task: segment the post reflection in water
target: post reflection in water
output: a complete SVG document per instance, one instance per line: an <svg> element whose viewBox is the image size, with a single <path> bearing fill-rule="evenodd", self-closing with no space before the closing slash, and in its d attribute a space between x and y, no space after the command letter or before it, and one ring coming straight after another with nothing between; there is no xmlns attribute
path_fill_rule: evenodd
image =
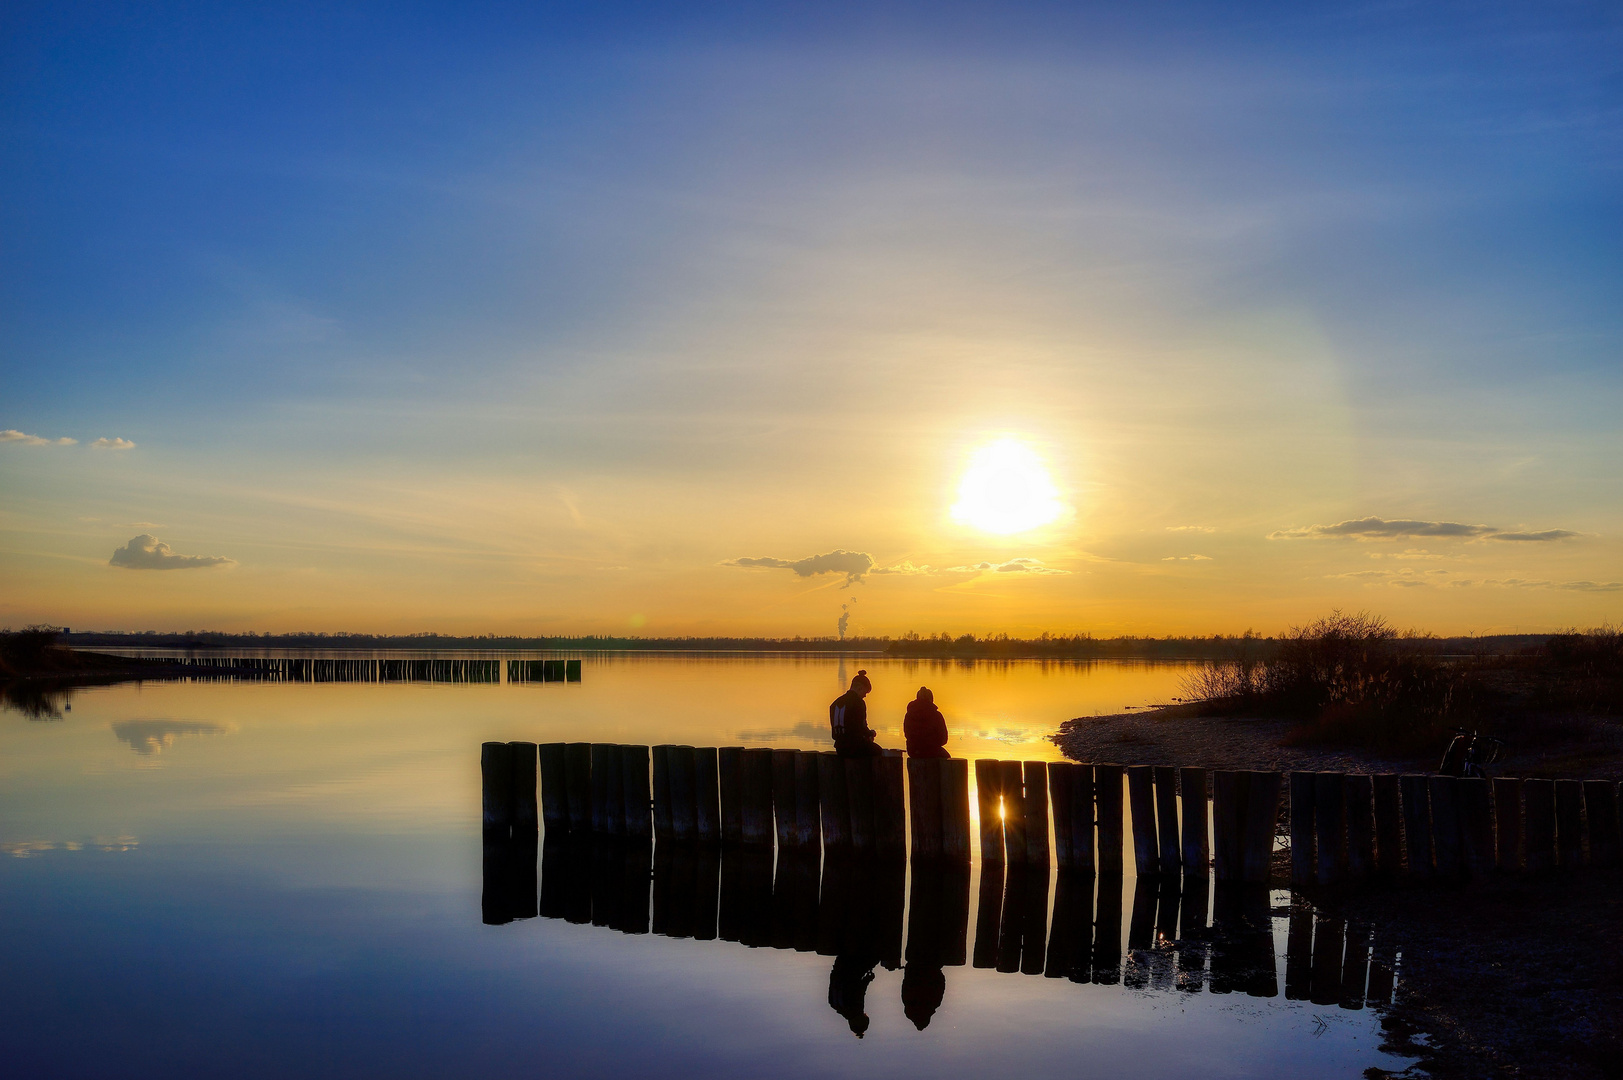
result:
<svg viewBox="0 0 1623 1080"><path fill-rule="evenodd" d="M1353 1011L1392 1001L1398 962L1367 925L1352 923L1292 895L1288 909L1272 909L1267 888L1193 875L1137 878L1136 882L1023 863L980 864L973 943L969 938L973 872L968 864L906 863L901 859L801 853L675 845L657 848L647 842L605 837L549 837L539 851L533 831L485 834L482 919L496 925L539 915L634 934L723 941L832 957L827 1001L859 1038L870 1028L867 992L879 968L902 971L901 1005L906 1018L922 1032L946 1001L948 968L965 966L1150 992L1207 992L1271 998L1281 993L1272 922L1276 913L1287 916L1284 997ZM1132 887L1124 947L1124 884Z"/></svg>

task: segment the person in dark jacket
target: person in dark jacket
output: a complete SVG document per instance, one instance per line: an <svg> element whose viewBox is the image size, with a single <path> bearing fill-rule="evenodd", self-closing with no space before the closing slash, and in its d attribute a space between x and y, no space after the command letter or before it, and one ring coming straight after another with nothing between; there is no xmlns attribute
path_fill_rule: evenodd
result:
<svg viewBox="0 0 1623 1080"><path fill-rule="evenodd" d="M951 756L946 749L948 730L942 713L934 703L932 690L921 686L915 699L907 705L903 727L908 756L920 758L947 758Z"/></svg>
<svg viewBox="0 0 1623 1080"><path fill-rule="evenodd" d="M868 727L865 698L872 688L865 670L860 670L852 680L850 689L832 702L829 709L831 729L837 755L844 757L867 757L878 756L884 752L875 742L876 733Z"/></svg>

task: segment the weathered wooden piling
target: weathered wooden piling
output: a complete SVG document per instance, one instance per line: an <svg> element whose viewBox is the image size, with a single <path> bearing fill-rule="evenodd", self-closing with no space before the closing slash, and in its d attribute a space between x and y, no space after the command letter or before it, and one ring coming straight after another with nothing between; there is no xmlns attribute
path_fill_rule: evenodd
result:
<svg viewBox="0 0 1623 1080"><path fill-rule="evenodd" d="M1290 808L1290 834L1292 857L1292 884L1298 886L1312 884L1317 876L1314 840L1316 825L1314 809L1316 789L1316 772L1294 771L1289 774Z"/></svg>
<svg viewBox="0 0 1623 1080"><path fill-rule="evenodd" d="M670 744L659 744L651 747L653 817L655 838L659 842L674 842L671 794L671 774L669 760Z"/></svg>
<svg viewBox="0 0 1623 1080"><path fill-rule="evenodd" d="M1499 870L1509 872L1520 870L1522 866L1521 854L1523 825L1522 798L1522 780L1515 778L1494 778L1492 782L1496 823L1496 863Z"/></svg>
<svg viewBox="0 0 1623 1080"><path fill-rule="evenodd" d="M851 847L858 853L870 853L876 850L875 795L875 771L871 757L841 759L845 772L847 794L850 810Z"/></svg>
<svg viewBox="0 0 1623 1080"><path fill-rule="evenodd" d="M712 746L694 749L695 837L701 843L712 846L720 842L722 838L721 814L719 799L719 773L718 750Z"/></svg>
<svg viewBox="0 0 1623 1080"><path fill-rule="evenodd" d="M1210 852L1207 806L1207 772L1204 768L1186 767L1179 770L1182 806L1181 831L1183 872L1187 875L1203 876L1209 872Z"/></svg>
<svg viewBox="0 0 1623 1080"><path fill-rule="evenodd" d="M1091 875L1095 873L1096 854L1095 835L1095 791L1094 768L1093 764L1078 764L1073 767L1071 778L1073 787L1071 802L1071 834L1074 851L1073 866L1077 873Z"/></svg>
<svg viewBox="0 0 1623 1080"><path fill-rule="evenodd" d="M591 806L592 832L605 836L609 831L609 786L610 776L609 759L614 756L611 744L595 744L590 745L591 761L590 779L591 783ZM616 809L620 799L616 798Z"/></svg>
<svg viewBox="0 0 1623 1080"><path fill-rule="evenodd" d="M1403 824L1399 777L1394 774L1378 774L1372 778L1377 849L1376 864L1379 875L1388 880L1396 878L1402 874L1403 860L1402 842Z"/></svg>
<svg viewBox="0 0 1623 1080"><path fill-rule="evenodd" d="M794 838L796 846L811 851L819 847L820 837L819 809L820 805L820 788L819 753L807 751L796 754L794 768L795 799L794 816Z"/></svg>
<svg viewBox="0 0 1623 1080"><path fill-rule="evenodd" d="M1243 872L1243 857L1241 849L1241 839L1243 831L1245 789L1248 785L1248 774L1227 770L1218 770L1213 772L1213 860L1215 876L1219 881L1239 880Z"/></svg>
<svg viewBox="0 0 1623 1080"><path fill-rule="evenodd" d="M844 761L832 752L822 752L817 755L820 799L820 824L824 846L837 852L845 851L851 847L851 827L849 802Z"/></svg>
<svg viewBox="0 0 1623 1080"><path fill-rule="evenodd" d="M1344 790L1346 811L1348 876L1355 881L1361 881L1373 874L1375 862L1375 831L1372 778L1366 774L1350 774L1346 777Z"/></svg>
<svg viewBox="0 0 1623 1080"><path fill-rule="evenodd" d="M1474 777L1461 779L1458 784L1458 804L1460 819L1463 861L1466 873L1475 879L1487 876L1496 868L1493 797L1491 783L1486 778Z"/></svg>
<svg viewBox="0 0 1623 1080"><path fill-rule="evenodd" d="M1417 879L1429 879L1434 874L1431 836L1432 832L1428 783L1425 774L1402 774L1399 779L1401 793L1407 873Z"/></svg>
<svg viewBox="0 0 1623 1080"><path fill-rule="evenodd" d="M1175 767L1154 767L1155 806L1158 836L1159 870L1163 875L1178 875L1181 864L1180 840L1178 822L1177 773Z"/></svg>
<svg viewBox="0 0 1623 1080"><path fill-rule="evenodd" d="M1583 796L1588 819L1590 860L1592 865L1603 867L1615 866L1619 861L1623 851L1620 835L1617 789L1613 782L1602 780L1583 781Z"/></svg>
<svg viewBox="0 0 1623 1080"><path fill-rule="evenodd" d="M1248 777L1245 812L1242 839L1242 859L1241 878L1247 883L1265 885L1269 882L1272 853L1283 781L1282 774L1270 771L1252 771Z"/></svg>
<svg viewBox="0 0 1623 1080"><path fill-rule="evenodd" d="M513 756L511 744L502 742L484 742L481 748L482 803L482 821L484 831L505 837L513 822Z"/></svg>
<svg viewBox="0 0 1623 1080"><path fill-rule="evenodd" d="M999 761L1003 815L1005 857L1011 863L1025 863L1027 855L1023 769L1019 761Z"/></svg>
<svg viewBox="0 0 1623 1080"><path fill-rule="evenodd" d="M1004 857L1004 835L1001 805L1001 771L999 762L992 759L976 759L975 770L981 856L983 861L1003 862ZM1001 885L997 895L1001 896Z"/></svg>
<svg viewBox="0 0 1623 1080"><path fill-rule="evenodd" d="M1028 864L1048 868L1050 861L1050 845L1047 762L1028 761L1023 764L1024 780L1024 795L1023 812L1025 828L1026 860ZM1046 880L1041 901L1046 912Z"/></svg>
<svg viewBox="0 0 1623 1080"><path fill-rule="evenodd" d="M1458 778L1444 775L1433 775L1427 778L1432 820L1432 840L1436 871L1439 877L1446 879L1458 878L1465 872L1461 841Z"/></svg>
<svg viewBox="0 0 1623 1080"><path fill-rule="evenodd" d="M1048 766L1049 799L1053 814L1055 863L1062 872L1072 870L1074 865L1074 844L1072 838L1072 798L1073 788L1072 773L1078 766L1068 762L1053 762Z"/></svg>
<svg viewBox="0 0 1623 1080"><path fill-rule="evenodd" d="M772 804L777 845L780 851L799 848L799 841L796 829L797 814L796 801L796 773L795 760L800 753L796 749L773 749L771 753Z"/></svg>
<svg viewBox="0 0 1623 1080"><path fill-rule="evenodd" d="M1160 871L1159 843L1155 818L1155 802L1153 786L1153 769L1149 766L1131 766L1126 770L1137 876L1142 878L1157 875Z"/></svg>
<svg viewBox="0 0 1623 1080"><path fill-rule="evenodd" d="M539 818L537 803L537 748L535 743L524 741L508 742L511 754L513 814L512 824L515 834L536 832Z"/></svg>
<svg viewBox="0 0 1623 1080"><path fill-rule="evenodd" d="M624 793L625 782L624 761L622 747L616 744L609 744L606 756L608 768L607 796L608 802L606 817L609 835L622 838L626 832L626 821L624 813L625 800Z"/></svg>
<svg viewBox="0 0 1623 1080"><path fill-rule="evenodd" d="M566 743L564 747L565 781L565 792L568 810L569 831L573 834L584 835L594 829L594 817L592 809L591 752L589 743Z"/></svg>
<svg viewBox="0 0 1623 1080"><path fill-rule="evenodd" d="M720 808L722 840L726 846L743 844L743 788L742 747L723 747L718 749L718 795Z"/></svg>
<svg viewBox="0 0 1623 1080"><path fill-rule="evenodd" d="M669 746L666 754L670 775L670 788L672 837L677 843L686 844L694 840L696 832L696 794L694 748L686 745Z"/></svg>
<svg viewBox="0 0 1623 1080"><path fill-rule="evenodd" d="M906 799L904 773L905 763L900 750L887 750L883 755L873 758L875 786L874 808L876 852L887 860L905 861L907 846ZM898 921L898 950L900 945Z"/></svg>
<svg viewBox="0 0 1623 1080"><path fill-rule="evenodd" d="M1556 803L1557 845L1561 869L1575 869L1584 862L1582 835L1582 785L1579 780L1559 779L1554 782Z"/></svg>
<svg viewBox="0 0 1623 1080"><path fill-rule="evenodd" d="M912 857L919 860L939 859L942 852L941 780L940 759L926 758L912 758L907 761L908 778L911 797L910 806Z"/></svg>
<svg viewBox="0 0 1623 1080"><path fill-rule="evenodd" d="M542 818L547 830L554 833L566 832L568 828L568 809L565 778L565 752L563 743L548 743L538 746L540 791Z"/></svg>
<svg viewBox="0 0 1623 1080"><path fill-rule="evenodd" d="M1123 870L1124 823L1123 819L1124 787L1124 770L1122 766L1110 763L1094 765L1098 873L1102 881L1108 877L1120 878ZM1119 900L1117 906L1119 920Z"/></svg>
<svg viewBox="0 0 1623 1080"><path fill-rule="evenodd" d="M625 832L628 839L635 841L645 841L651 838L651 808L649 747L641 745L621 746Z"/></svg>
<svg viewBox="0 0 1623 1080"><path fill-rule="evenodd" d="M742 841L745 846L770 848L773 842L772 753L770 749L750 749L742 750L741 762L743 830Z"/></svg>
<svg viewBox="0 0 1623 1080"><path fill-rule="evenodd" d="M578 659L565 660L565 681L570 682L581 682L582 676L582 661Z"/></svg>
<svg viewBox="0 0 1623 1080"><path fill-rule="evenodd" d="M967 863L971 854L968 761L964 759L947 759L941 761L942 856L946 860L956 863ZM967 905L967 878L963 885Z"/></svg>
<svg viewBox="0 0 1623 1080"><path fill-rule="evenodd" d="M1336 772L1320 771L1315 776L1315 820L1316 880L1321 886L1340 882L1346 875L1345 774Z"/></svg>
<svg viewBox="0 0 1623 1080"><path fill-rule="evenodd" d="M1525 868L1529 874L1549 872L1556 864L1556 840L1557 832L1555 782L1548 779L1528 779L1523 781Z"/></svg>

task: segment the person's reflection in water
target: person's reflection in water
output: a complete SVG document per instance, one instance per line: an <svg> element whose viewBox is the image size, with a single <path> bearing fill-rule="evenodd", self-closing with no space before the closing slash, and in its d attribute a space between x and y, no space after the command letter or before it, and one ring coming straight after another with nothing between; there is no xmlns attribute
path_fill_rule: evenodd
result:
<svg viewBox="0 0 1623 1080"><path fill-rule="evenodd" d="M866 950L860 952L843 952L837 956L831 971L828 998L830 1006L845 1018L855 1036L862 1039L871 1021L865 1011L865 997L867 988L875 976L874 969L879 959L877 953Z"/></svg>
<svg viewBox="0 0 1623 1080"><path fill-rule="evenodd" d="M946 980L942 968L909 963L904 970L901 994L905 1014L920 1032L925 1029L944 999Z"/></svg>
<svg viewBox="0 0 1623 1080"><path fill-rule="evenodd" d="M913 758L947 758L951 756L947 750L948 732L944 716L934 702L932 691L926 687L920 687L914 700L908 703L905 714L903 727L908 755Z"/></svg>

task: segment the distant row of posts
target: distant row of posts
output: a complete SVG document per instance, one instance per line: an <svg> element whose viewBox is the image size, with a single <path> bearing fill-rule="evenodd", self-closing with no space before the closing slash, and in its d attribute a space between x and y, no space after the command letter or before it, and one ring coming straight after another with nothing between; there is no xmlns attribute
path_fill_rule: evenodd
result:
<svg viewBox="0 0 1623 1080"><path fill-rule="evenodd" d="M223 675L238 675L271 682L384 682L501 683L503 661L491 659L269 657L212 657L190 657L182 661L187 667L219 671ZM581 683L582 665L581 659L505 660L508 683Z"/></svg>

